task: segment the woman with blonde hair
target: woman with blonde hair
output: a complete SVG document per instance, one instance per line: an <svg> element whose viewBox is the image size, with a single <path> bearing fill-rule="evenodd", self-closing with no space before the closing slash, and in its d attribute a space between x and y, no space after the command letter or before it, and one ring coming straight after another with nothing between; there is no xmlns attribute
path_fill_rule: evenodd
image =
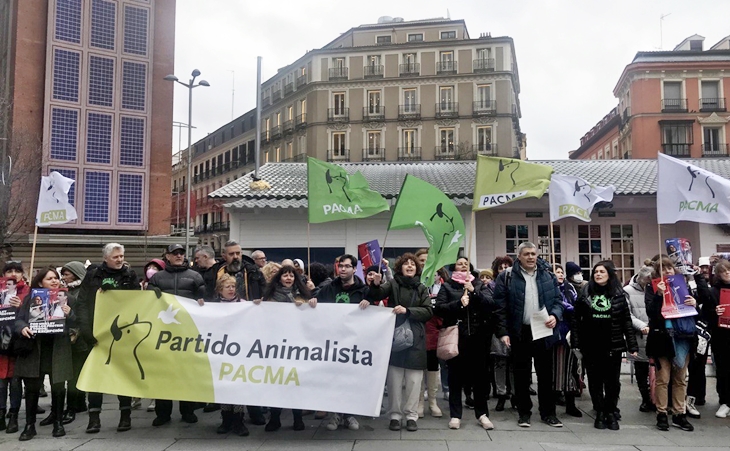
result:
<svg viewBox="0 0 730 451"><path fill-rule="evenodd" d="M274 262L269 262L263 267L262 267L261 271L267 283L270 282L274 275L278 272L282 265L278 263Z"/></svg>

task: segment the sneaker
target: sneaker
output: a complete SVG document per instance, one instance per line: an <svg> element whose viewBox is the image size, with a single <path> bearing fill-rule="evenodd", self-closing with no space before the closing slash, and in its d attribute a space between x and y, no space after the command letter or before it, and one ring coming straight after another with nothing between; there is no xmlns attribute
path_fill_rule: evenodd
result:
<svg viewBox="0 0 730 451"><path fill-rule="evenodd" d="M672 420L672 425L685 431L694 431L693 425L688 422L685 414L681 414L679 415L673 415Z"/></svg>
<svg viewBox="0 0 730 451"><path fill-rule="evenodd" d="M698 419L702 418L700 413L697 409L695 405L695 397L691 396L687 396L686 401L686 407L687 415L692 418L694 419Z"/></svg>
<svg viewBox="0 0 730 451"><path fill-rule="evenodd" d="M520 415L518 421L518 426L521 427L525 428L530 427L530 416L528 415Z"/></svg>
<svg viewBox="0 0 730 451"><path fill-rule="evenodd" d="M326 426L327 430L333 431L337 430L342 421L340 415L335 413L327 424Z"/></svg>
<svg viewBox="0 0 730 451"><path fill-rule="evenodd" d="M487 415L484 414L479 417L478 421L481 426L486 430L493 430L494 426L487 416Z"/></svg>
<svg viewBox="0 0 730 451"><path fill-rule="evenodd" d="M359 430L359 423L355 417L353 416L347 416L346 419L347 426L349 430L353 430L354 431Z"/></svg>
<svg viewBox="0 0 730 451"><path fill-rule="evenodd" d="M141 399L139 398L132 398L131 407L133 409L139 409L141 406Z"/></svg>
<svg viewBox="0 0 730 451"><path fill-rule="evenodd" d="M154 412L155 410L155 400L152 400L148 406L147 408L147 412Z"/></svg>
<svg viewBox="0 0 730 451"><path fill-rule="evenodd" d="M716 410L715 416L719 418L726 418L730 413L730 408L727 404L722 404L717 411Z"/></svg>
<svg viewBox="0 0 730 451"><path fill-rule="evenodd" d="M668 418L666 413L660 413L658 414L657 415L657 425L656 423L657 429L658 429L662 431L669 431Z"/></svg>
<svg viewBox="0 0 730 451"><path fill-rule="evenodd" d="M392 419L389 424L389 429L392 431L400 431L401 429L401 424L400 420Z"/></svg>
<svg viewBox="0 0 730 451"><path fill-rule="evenodd" d="M406 430L412 432L414 432L418 430L417 422L414 420L407 420L406 425Z"/></svg>
<svg viewBox="0 0 730 451"><path fill-rule="evenodd" d="M459 418L451 418L448 424L448 426L451 430L452 429L456 430L460 428L460 422L461 422Z"/></svg>
<svg viewBox="0 0 730 451"><path fill-rule="evenodd" d="M563 427L563 425L561 421L554 415L550 415L542 418L542 421L548 425L552 427L557 427L555 428Z"/></svg>

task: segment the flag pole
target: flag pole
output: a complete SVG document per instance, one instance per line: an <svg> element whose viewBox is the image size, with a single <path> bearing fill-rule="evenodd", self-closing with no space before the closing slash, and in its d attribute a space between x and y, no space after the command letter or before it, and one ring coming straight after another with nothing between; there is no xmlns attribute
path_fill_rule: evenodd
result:
<svg viewBox="0 0 730 451"><path fill-rule="evenodd" d="M474 210L471 210L470 219L470 224L468 244L467 255L467 259L470 264L472 263L472 242L474 234L475 220Z"/></svg>
<svg viewBox="0 0 730 451"><path fill-rule="evenodd" d="M31 278L33 275L33 269L35 256L37 237L38 227L39 226L35 225L33 238L32 249L30 265L29 270L29 274Z"/></svg>
<svg viewBox="0 0 730 451"><path fill-rule="evenodd" d="M385 247L387 240L389 229L386 229L386 233L384 238L383 245L382 245L380 250L381 252L381 258L379 263L378 261L378 265L379 271L382 265L382 262L385 257L384 256Z"/></svg>
<svg viewBox="0 0 730 451"><path fill-rule="evenodd" d="M307 274L309 279L311 280L311 256L310 235L310 223L308 220L307 225Z"/></svg>
<svg viewBox="0 0 730 451"><path fill-rule="evenodd" d="M554 234L553 225L554 224L551 220L550 225L550 231L549 229L550 235L551 256L552 262L552 268L554 272L555 268L555 267L557 263L556 259L555 248Z"/></svg>
<svg viewBox="0 0 730 451"><path fill-rule="evenodd" d="M660 281L663 281L663 261L662 254L663 254L662 250L661 229L661 224L657 223L658 228L658 232L659 254L659 270L660 268L659 275Z"/></svg>

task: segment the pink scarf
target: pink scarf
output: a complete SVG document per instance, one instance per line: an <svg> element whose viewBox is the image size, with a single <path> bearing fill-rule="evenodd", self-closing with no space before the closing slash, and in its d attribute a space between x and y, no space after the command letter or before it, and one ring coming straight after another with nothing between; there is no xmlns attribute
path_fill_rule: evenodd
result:
<svg viewBox="0 0 730 451"><path fill-rule="evenodd" d="M451 280L463 285L467 282L472 282L475 278L470 272L466 272L454 271L451 275Z"/></svg>

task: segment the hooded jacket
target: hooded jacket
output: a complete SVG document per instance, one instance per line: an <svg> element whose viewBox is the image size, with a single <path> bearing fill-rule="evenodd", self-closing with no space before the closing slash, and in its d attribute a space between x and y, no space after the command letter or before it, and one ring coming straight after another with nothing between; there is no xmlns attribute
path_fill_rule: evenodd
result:
<svg viewBox="0 0 730 451"><path fill-rule="evenodd" d="M353 276L353 284L349 286L345 287L338 276L333 280L319 289L316 297L318 302L329 303L340 303L359 304L362 300L366 300L369 290L367 285L357 276Z"/></svg>
<svg viewBox="0 0 730 451"><path fill-rule="evenodd" d="M174 266L167 261L165 270L155 273L149 282L148 289L159 288L162 292L196 300L204 298L206 293L204 280L200 274L190 268L186 259L183 265L179 266Z"/></svg>
<svg viewBox="0 0 730 451"><path fill-rule="evenodd" d="M628 299L634 332L638 346L638 355L634 360L641 362L648 362L648 357L646 354L646 336L640 331L649 325L649 319L646 312L645 295L644 291L636 280L637 276L635 274L630 280L628 284L624 287L624 291L629 295Z"/></svg>

